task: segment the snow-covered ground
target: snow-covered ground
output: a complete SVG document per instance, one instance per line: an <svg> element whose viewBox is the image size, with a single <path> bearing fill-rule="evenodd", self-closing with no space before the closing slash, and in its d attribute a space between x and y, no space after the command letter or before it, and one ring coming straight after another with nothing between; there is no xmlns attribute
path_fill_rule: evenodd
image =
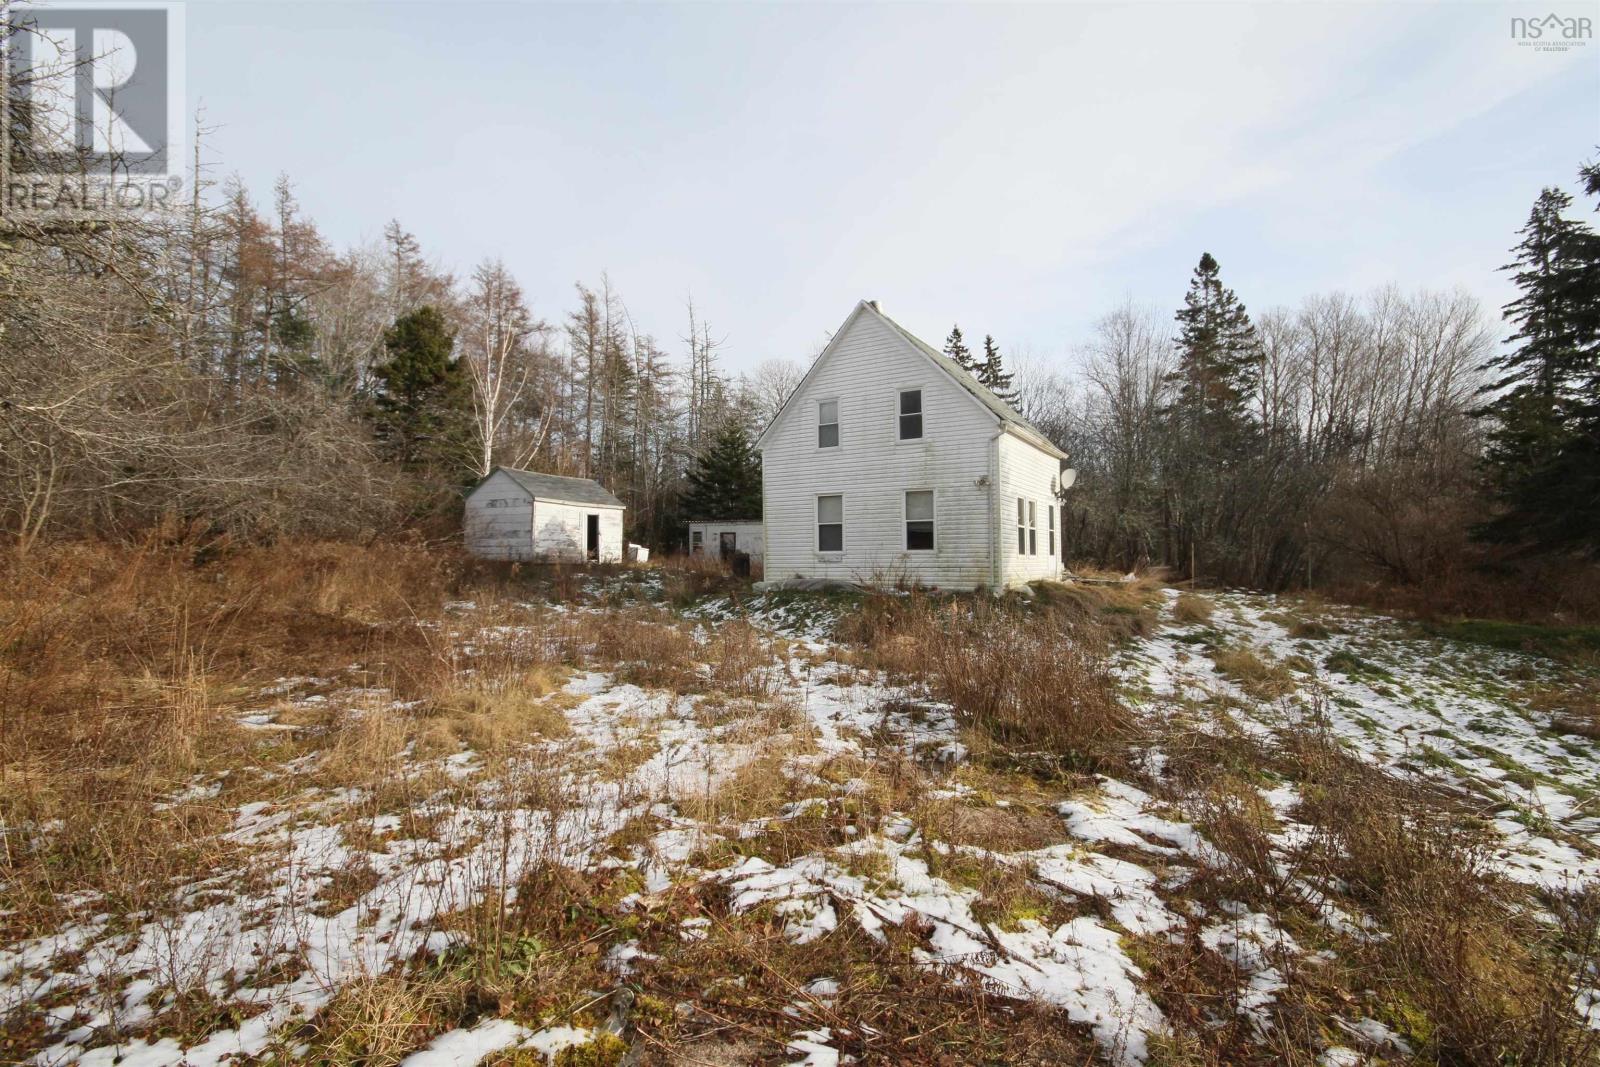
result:
<svg viewBox="0 0 1600 1067"><path fill-rule="evenodd" d="M1550 728L1550 715L1531 710L1518 691L1555 675L1553 665L1539 657L1419 637L1395 620L1347 610L1304 609L1280 598L1240 593L1211 594L1215 609L1209 621L1181 625L1171 616L1172 590L1160 630L1123 653L1121 670L1131 689L1156 709L1177 699L1204 701L1221 695L1229 714L1249 730L1268 731L1315 716L1352 751L1396 773L1419 776L1481 798L1505 842L1499 858L1508 877L1554 889L1594 878L1600 868L1600 747L1591 739L1561 735ZM1218 649L1247 649L1268 663L1287 665L1288 693L1258 700L1219 671L1212 657ZM1297 622L1303 624L1301 638L1290 633Z"/></svg>
<svg viewBox="0 0 1600 1067"><path fill-rule="evenodd" d="M34 1063L205 1066L278 1047L349 984L443 951L462 936L440 920L515 886L539 863L634 869L646 898L686 885L725 893L730 915L775 908L790 942L809 945L849 924L878 939L891 927L919 932L918 960L950 981L1052 1006L1088 1032L1112 1064L1143 1064L1170 1027L1139 963L1135 940L1194 937L1238 972L1234 1011L1264 1035L1295 970L1326 962L1266 914L1234 900L1207 905L1185 898L1186 885L1217 856L1203 833L1138 784L1104 777L1051 799L1053 843L1010 849L934 839L914 811L891 810L843 843L784 858L745 853L702 868L709 841L753 841L775 826L858 795L863 781L816 773L834 759L913 758L940 800L1004 812L1015 798L965 785L967 746L953 710L856 665L830 641L833 606L794 598L705 603L688 613L708 628L738 616L754 621L781 652L767 696L746 706L626 684L607 671L577 670L556 694L570 731L494 761L473 750L410 760L405 774L448 783L406 809L369 814L371 797L359 789L314 788L238 805L223 836L232 865L173 889L169 907L119 914L87 894L70 922L47 936L0 947L0 1016L30 1014L41 1036ZM1600 873L1599 756L1592 741L1557 736L1515 700L1516 687L1548 669L1534 659L1414 638L1397 622L1344 612L1325 620L1327 635L1294 638L1284 602L1263 595L1221 594L1210 622L1179 624L1168 596L1158 629L1119 653L1119 673L1130 697L1156 716L1215 699L1243 728L1265 734L1315 713L1356 753L1400 773L1424 775L1490 801L1507 875L1550 886ZM438 1035L406 1061L417 1067L476 1063L496 1052L518 1048L548 1055L592 1038L588 1028L489 1017ZM372 716L394 711L392 696L323 679L287 678L239 720L264 738L296 729L288 713L299 702L346 702ZM795 789L783 805L735 824L695 821L693 807L757 760L777 760ZM1072 917L1030 912L1000 922L982 908L982 889L949 874L960 860L1009 871ZM848 1063L851 1035L832 1017L807 1015L803 1003L829 1000L838 986L823 978L804 997L785 1045L796 1063ZM1355 1008L1329 1022L1324 1062L1342 1064L1406 1055L1403 1039ZM1301 664L1291 686L1271 700L1256 699L1217 670L1211 650L1250 647L1264 660ZM180 993L199 990L239 1011L184 1047L158 1025ZM648 986L649 953L625 942L608 948L612 968ZM1286 782L1261 798L1282 818L1276 844L1292 847L1295 788ZM370 869L369 883L334 910L317 903L352 868ZM1365 919L1327 901L1321 921L1344 936L1366 937ZM661 827L647 843L614 848L612 837L640 816ZM216 803L223 783L197 780L165 804ZM491 633L460 628L463 644L515 643L519 630L499 620ZM316 768L313 755L274 771L291 778ZM683 938L704 937L705 918L684 920ZM1151 750L1143 761L1157 780L1164 754ZM452 616L470 620L474 604L456 604Z"/></svg>

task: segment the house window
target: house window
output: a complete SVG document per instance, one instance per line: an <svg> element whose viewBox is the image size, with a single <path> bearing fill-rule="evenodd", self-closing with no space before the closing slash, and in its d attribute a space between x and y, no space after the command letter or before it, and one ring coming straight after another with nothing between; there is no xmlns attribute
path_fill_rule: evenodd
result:
<svg viewBox="0 0 1600 1067"><path fill-rule="evenodd" d="M935 547L935 504L933 491L929 490L907 491L904 498L905 520L905 547L907 551L933 551Z"/></svg>
<svg viewBox="0 0 1600 1067"><path fill-rule="evenodd" d="M1048 542L1049 554L1053 559L1056 555L1056 509L1054 505L1048 505L1047 510L1048 532Z"/></svg>
<svg viewBox="0 0 1600 1067"><path fill-rule="evenodd" d="M825 495L817 497L817 547L819 552L843 552L843 495Z"/></svg>
<svg viewBox="0 0 1600 1067"><path fill-rule="evenodd" d="M914 440L923 438L922 392L919 388L899 391L899 440Z"/></svg>
<svg viewBox="0 0 1600 1067"><path fill-rule="evenodd" d="M1023 498L1018 497L1017 502L1017 530L1018 546L1017 550L1019 555L1026 554L1027 548L1026 504Z"/></svg>
<svg viewBox="0 0 1600 1067"><path fill-rule="evenodd" d="M703 549L703 532L699 530L691 531L691 539L690 546L692 555L698 555L702 553Z"/></svg>
<svg viewBox="0 0 1600 1067"><path fill-rule="evenodd" d="M1035 502L1030 500L1027 503L1028 555L1037 555L1037 534Z"/></svg>
<svg viewBox="0 0 1600 1067"><path fill-rule="evenodd" d="M836 447L840 444L839 423L839 400L827 400L818 402L818 448Z"/></svg>

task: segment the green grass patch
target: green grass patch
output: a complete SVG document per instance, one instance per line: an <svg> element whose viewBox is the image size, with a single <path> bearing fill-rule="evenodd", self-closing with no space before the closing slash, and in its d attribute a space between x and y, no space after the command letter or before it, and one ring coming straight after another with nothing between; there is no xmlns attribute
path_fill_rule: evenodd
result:
<svg viewBox="0 0 1600 1067"><path fill-rule="evenodd" d="M1470 620L1424 624L1424 630L1433 636L1510 651L1519 651L1564 661L1589 653L1600 653L1600 626L1550 626L1487 620Z"/></svg>

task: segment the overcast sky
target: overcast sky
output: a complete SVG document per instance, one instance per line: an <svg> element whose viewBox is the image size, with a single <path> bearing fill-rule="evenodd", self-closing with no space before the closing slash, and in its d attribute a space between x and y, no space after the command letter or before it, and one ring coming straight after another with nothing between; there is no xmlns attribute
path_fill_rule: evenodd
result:
<svg viewBox="0 0 1600 1067"><path fill-rule="evenodd" d="M555 321L572 303L573 282L610 274L640 327L677 347L689 294L726 340L726 365L740 371L772 356L806 360L859 298L875 298L902 323L938 344L952 322L1044 361L1060 361L1123 296L1175 308L1201 251L1209 251L1253 311L1333 289L1462 285L1496 308L1509 294L1500 267L1541 185L1575 186L1575 171L1600 145L1600 40L1559 55L1517 46L1509 21L1552 7L1487 4L771 5L303 4L199 1L187 5L188 96L218 128L208 141L221 173L238 172L265 205L275 174L289 173L307 210L337 245L375 239L397 217L443 265L464 273L482 257L501 256L522 282L537 314ZM1556 13L1596 17L1600 5L1560 1Z"/></svg>

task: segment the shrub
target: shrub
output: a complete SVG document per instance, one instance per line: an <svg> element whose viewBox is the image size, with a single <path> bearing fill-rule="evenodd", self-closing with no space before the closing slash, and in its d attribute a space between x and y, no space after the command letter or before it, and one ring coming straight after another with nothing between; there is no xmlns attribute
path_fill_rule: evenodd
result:
<svg viewBox="0 0 1600 1067"><path fill-rule="evenodd" d="M1267 661L1250 648L1223 648L1212 652L1212 658L1218 671L1233 680L1251 696L1265 700L1274 700L1291 692L1297 687L1291 673L1283 664Z"/></svg>
<svg viewBox="0 0 1600 1067"><path fill-rule="evenodd" d="M1183 593L1178 597L1174 607L1174 617L1179 623L1190 624L1202 623L1210 621L1215 607L1209 599L1193 593Z"/></svg>
<svg viewBox="0 0 1600 1067"><path fill-rule="evenodd" d="M1104 636L1085 625L1073 625L1054 611L1037 611L985 599L935 600L915 595L907 598L876 598L850 629L866 638L874 661L895 675L925 682L936 697L951 704L968 724L980 729L1022 761L1037 761L1054 770L1092 771L1118 762L1138 730L1132 716L1119 701L1106 661Z"/></svg>

